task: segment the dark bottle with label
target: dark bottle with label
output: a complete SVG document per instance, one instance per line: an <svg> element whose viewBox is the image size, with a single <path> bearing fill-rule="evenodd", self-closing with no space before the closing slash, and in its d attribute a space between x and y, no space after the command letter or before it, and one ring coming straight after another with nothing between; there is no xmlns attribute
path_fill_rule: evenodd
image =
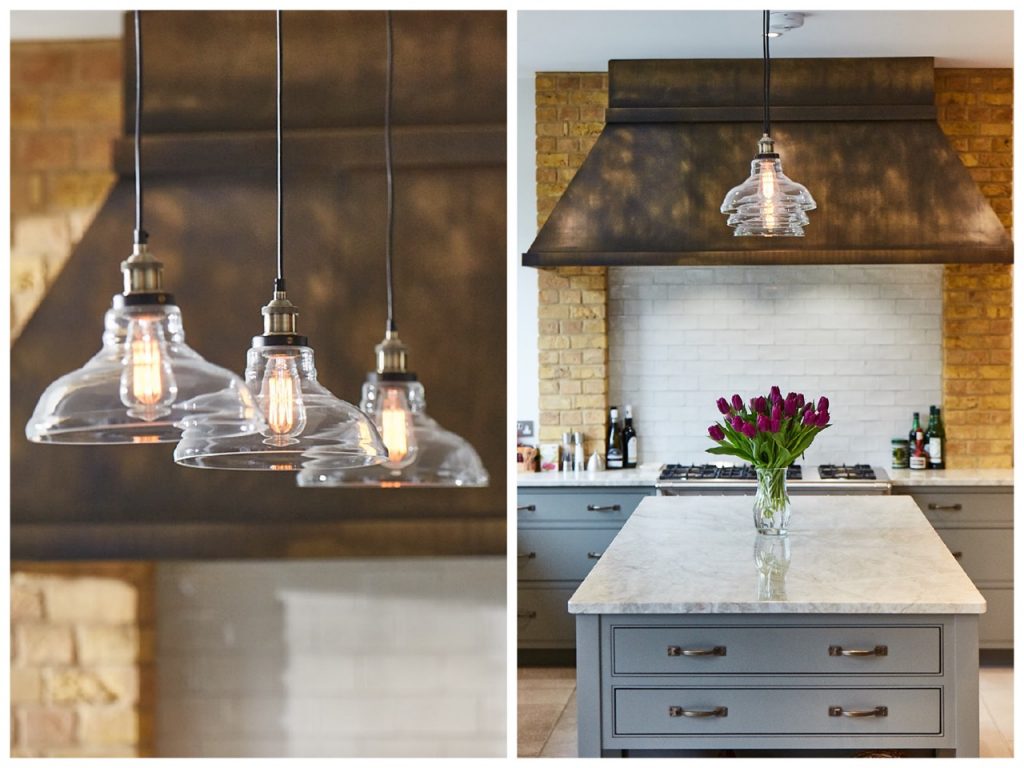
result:
<svg viewBox="0 0 1024 768"><path fill-rule="evenodd" d="M908 439L910 448L912 455L917 437L917 432L921 429L920 424L919 412L913 412L913 421L911 430L910 430Z"/></svg>
<svg viewBox="0 0 1024 768"><path fill-rule="evenodd" d="M624 424L622 438L623 444L623 467L627 469L636 468L638 461L638 438L633 423L631 405L625 405Z"/></svg>
<svg viewBox="0 0 1024 768"><path fill-rule="evenodd" d="M925 449L924 442L924 432L919 429L917 430L914 446L911 453L909 465L911 470L925 470L928 466L928 456Z"/></svg>
<svg viewBox="0 0 1024 768"><path fill-rule="evenodd" d="M610 411L610 423L606 448L606 469L611 470L622 469L624 456L623 453L623 447L622 430L618 422L618 410L617 406L611 406Z"/></svg>
<svg viewBox="0 0 1024 768"><path fill-rule="evenodd" d="M925 436L926 449L929 457L929 469L940 470L945 469L944 456L944 449L945 433L941 417L941 409L933 405L930 410L929 424Z"/></svg>

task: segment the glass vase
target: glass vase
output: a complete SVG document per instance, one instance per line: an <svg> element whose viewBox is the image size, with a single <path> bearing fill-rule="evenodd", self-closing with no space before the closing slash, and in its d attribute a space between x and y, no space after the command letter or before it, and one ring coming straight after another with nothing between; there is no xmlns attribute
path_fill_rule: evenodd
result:
<svg viewBox="0 0 1024 768"><path fill-rule="evenodd" d="M756 468L757 485L753 509L755 529L762 535L781 536L787 534L791 511L791 504L786 485L786 468L772 469Z"/></svg>

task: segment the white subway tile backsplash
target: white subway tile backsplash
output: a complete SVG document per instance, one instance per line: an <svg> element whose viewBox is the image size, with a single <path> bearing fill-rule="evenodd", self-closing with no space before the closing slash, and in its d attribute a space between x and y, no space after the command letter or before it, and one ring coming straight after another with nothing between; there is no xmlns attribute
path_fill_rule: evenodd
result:
<svg viewBox="0 0 1024 768"><path fill-rule="evenodd" d="M162 756L497 756L505 753L505 558L418 558L414 559L187 563L160 564L157 574L158 671L157 750Z"/></svg>
<svg viewBox="0 0 1024 768"><path fill-rule="evenodd" d="M912 412L941 402L942 266L862 266L722 267L673 268L623 267L609 269L609 383L611 403L632 404L645 462L700 462L708 460L706 428L718 415L713 402L720 396L738 392L746 398L777 383L783 389L830 396L833 427L822 434L806 455L809 463L856 461L889 466L891 438L907 433Z"/></svg>

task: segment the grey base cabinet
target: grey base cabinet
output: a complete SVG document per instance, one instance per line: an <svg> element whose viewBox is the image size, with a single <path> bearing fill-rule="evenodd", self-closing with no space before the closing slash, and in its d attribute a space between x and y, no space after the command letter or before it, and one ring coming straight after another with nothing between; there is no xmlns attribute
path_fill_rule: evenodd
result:
<svg viewBox="0 0 1024 768"><path fill-rule="evenodd" d="M981 649L1013 649L1013 488L1009 486L968 486L954 487L932 486L927 488L899 487L893 489L894 494L911 495L949 549L987 601L987 611L979 619L979 644Z"/></svg>
<svg viewBox="0 0 1024 768"><path fill-rule="evenodd" d="M518 602L517 609L518 645L519 649L572 649L575 645L575 624L567 609L568 600L643 498L655 494L652 487L623 487L619 488L569 488L519 489L517 521Z"/></svg>
<svg viewBox="0 0 1024 768"><path fill-rule="evenodd" d="M616 756L631 753L666 755L701 750L927 750L941 755L977 756L979 747L977 615L680 615L578 614L577 620L577 685L580 757ZM859 651L854 655L841 655L835 648Z"/></svg>

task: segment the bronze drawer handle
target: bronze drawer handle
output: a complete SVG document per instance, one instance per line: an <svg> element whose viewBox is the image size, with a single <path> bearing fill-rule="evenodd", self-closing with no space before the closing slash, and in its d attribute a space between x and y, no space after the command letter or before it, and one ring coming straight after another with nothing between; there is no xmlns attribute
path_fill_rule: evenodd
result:
<svg viewBox="0 0 1024 768"><path fill-rule="evenodd" d="M600 559L604 553L598 552L591 551L587 553L587 559Z"/></svg>
<svg viewBox="0 0 1024 768"><path fill-rule="evenodd" d="M587 511L600 512L616 512L621 511L621 507L619 504L605 505L599 505L587 504Z"/></svg>
<svg viewBox="0 0 1024 768"><path fill-rule="evenodd" d="M828 655L836 657L863 657L874 656L879 657L888 655L888 648L884 645L877 645L871 649L845 649L840 646L832 645L828 649Z"/></svg>
<svg viewBox="0 0 1024 768"><path fill-rule="evenodd" d="M521 505L517 506L517 511L520 512L526 511L527 512L532 512L536 511L536 505L532 504L527 505Z"/></svg>
<svg viewBox="0 0 1024 768"><path fill-rule="evenodd" d="M517 613L517 618L533 619L537 617L537 611L527 611L525 612L521 612Z"/></svg>
<svg viewBox="0 0 1024 768"><path fill-rule="evenodd" d="M877 706L872 709L866 710L845 710L840 706L832 706L828 708L828 713L830 717L849 717L854 718L877 717L888 717L888 708L885 706Z"/></svg>
<svg viewBox="0 0 1024 768"><path fill-rule="evenodd" d="M958 503L947 505L932 503L928 503L928 509L934 511L962 511L962 504Z"/></svg>
<svg viewBox="0 0 1024 768"><path fill-rule="evenodd" d="M726 717L728 714L728 708L719 706L709 710L702 710L688 709L678 706L670 706L668 712L670 717L706 718L715 717Z"/></svg>
<svg viewBox="0 0 1024 768"><path fill-rule="evenodd" d="M963 552L961 551L954 551L951 553L956 560L960 560L963 556Z"/></svg>
<svg viewBox="0 0 1024 768"><path fill-rule="evenodd" d="M686 657L711 656L726 656L726 646L716 646L709 648L685 649L678 646L667 646L667 655L671 657L685 656Z"/></svg>
<svg viewBox="0 0 1024 768"><path fill-rule="evenodd" d="M530 552L524 553L517 554L517 558L522 559L535 559L537 556L536 552Z"/></svg>

